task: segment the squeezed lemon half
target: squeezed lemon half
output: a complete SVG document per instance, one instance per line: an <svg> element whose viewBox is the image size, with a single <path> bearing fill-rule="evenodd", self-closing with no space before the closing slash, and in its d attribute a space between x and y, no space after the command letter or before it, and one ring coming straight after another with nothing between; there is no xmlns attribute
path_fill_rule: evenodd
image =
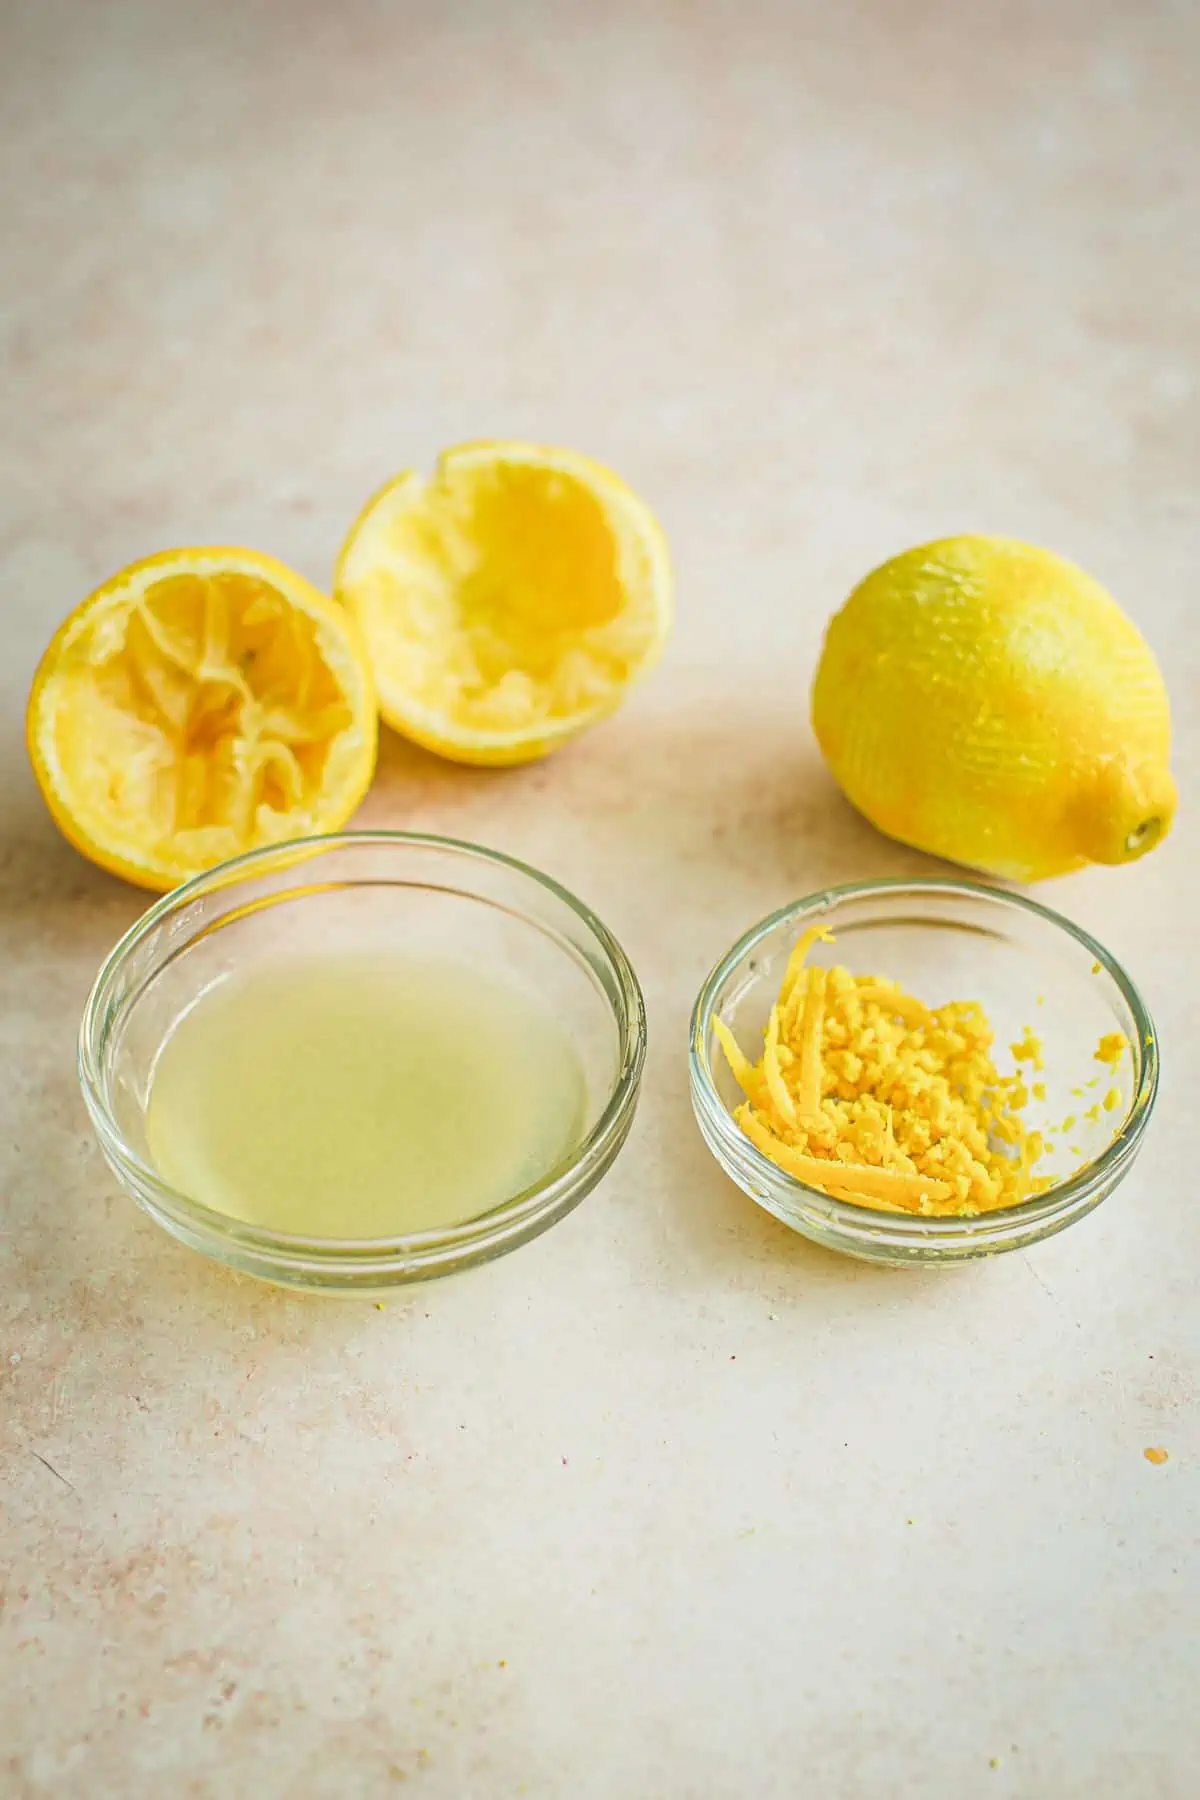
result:
<svg viewBox="0 0 1200 1800"><path fill-rule="evenodd" d="M443 454L431 479L406 471L387 484L365 507L343 546L335 572L335 594L359 623L368 647L384 719L396 730L448 759L477 764L513 764L538 759L617 708L632 683L657 661L670 629L673 585L665 538L650 509L615 474L577 453L516 442L462 445Z"/></svg>
<svg viewBox="0 0 1200 1800"><path fill-rule="evenodd" d="M163 891L238 852L287 838L335 830L347 821L370 785L377 752L377 710L369 667L353 620L296 573L264 554L236 548L188 548L163 553L129 565L83 601L56 632L35 675L27 711L27 744L36 779L60 830L89 859L139 885Z"/></svg>

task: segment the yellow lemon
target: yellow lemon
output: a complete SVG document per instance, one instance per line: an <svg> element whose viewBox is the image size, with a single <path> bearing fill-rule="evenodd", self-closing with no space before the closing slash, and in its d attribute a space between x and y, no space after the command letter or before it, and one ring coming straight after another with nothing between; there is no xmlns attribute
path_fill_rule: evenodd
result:
<svg viewBox="0 0 1200 1800"><path fill-rule="evenodd" d="M80 604L57 631L35 675L27 712L27 743L36 778L58 826L84 856L139 885L162 891L242 850L283 839L337 829L350 817L371 783L377 747L377 710L369 668L353 620L301 577L270 557L240 548L178 549L129 565Z"/></svg>
<svg viewBox="0 0 1200 1800"><path fill-rule="evenodd" d="M672 617L672 581L665 537L649 509L616 475L577 453L511 441L463 445L442 455L432 478L403 472L372 498L352 528L335 567L335 595L358 620L368 647L384 718L393 728L438 754L466 763L513 764L539 758L618 707L631 683L659 659Z"/></svg>
<svg viewBox="0 0 1200 1800"><path fill-rule="evenodd" d="M1033 881L1095 863L1118 864L1140 857L1166 835L1176 807L1176 789L1169 770L1170 712L1161 673L1145 640L1110 595L1080 568L1047 551L1002 537L962 536L911 549L875 570L857 587L828 628L811 698L814 730L833 775L851 802L880 830L923 851L1011 879Z"/></svg>

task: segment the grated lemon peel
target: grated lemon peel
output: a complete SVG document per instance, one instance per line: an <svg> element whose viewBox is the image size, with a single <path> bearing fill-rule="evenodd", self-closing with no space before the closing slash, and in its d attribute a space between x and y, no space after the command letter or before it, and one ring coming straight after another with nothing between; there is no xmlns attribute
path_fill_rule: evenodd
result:
<svg viewBox="0 0 1200 1800"><path fill-rule="evenodd" d="M1130 1048L1129 1040L1123 1032L1115 1031L1102 1037L1094 1054L1094 1059L1115 1069L1122 1057Z"/></svg>
<svg viewBox="0 0 1200 1800"><path fill-rule="evenodd" d="M752 1063L723 1021L714 1021L715 1036L745 1099L733 1114L748 1139L780 1169L836 1197L888 1212L970 1216L1019 1203L1053 1184L1033 1169L1046 1150L1045 1138L1019 1118L1030 1097L1019 1064L1042 1068L1042 1046L1030 1030L1012 1048L1019 1072L1002 1077L992 1058L993 1033L981 1005L957 1001L932 1009L884 977L856 976L843 966L807 967L806 958L816 943L835 941L827 926L805 931L792 952L765 1030L760 1063Z"/></svg>
<svg viewBox="0 0 1200 1800"><path fill-rule="evenodd" d="M893 1213L968 1217L1018 1204L1053 1187L1055 1178L1035 1173L1035 1166L1056 1147L1051 1132L1069 1133L1079 1121L1075 1113L1042 1130L1031 1129L1020 1116L1029 1103L1046 1101L1046 1083L1026 1078L1044 1069L1043 1044L1029 1026L1010 1047L1015 1073L1001 1076L991 1055L995 1035L980 1003L960 1000L934 1009L881 976L856 976L843 966L810 967L806 959L817 943L835 941L828 926L808 928L795 943L766 1026L761 1060L753 1064L723 1020L714 1019L713 1032L744 1098L733 1115L747 1138L781 1170L835 1197ZM1094 1057L1114 1071L1131 1046L1123 1032L1101 1038ZM1116 1085L1082 1115L1092 1125L1122 1105L1122 1091ZM1083 1149L1072 1142L1069 1153L1083 1159Z"/></svg>

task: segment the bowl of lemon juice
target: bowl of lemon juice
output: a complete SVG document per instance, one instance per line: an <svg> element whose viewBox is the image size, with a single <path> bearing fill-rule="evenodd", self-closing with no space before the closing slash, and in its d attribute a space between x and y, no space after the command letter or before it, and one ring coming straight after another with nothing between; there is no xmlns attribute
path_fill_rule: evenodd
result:
<svg viewBox="0 0 1200 1800"><path fill-rule="evenodd" d="M645 1056L645 1009L635 975L619 944L585 905L547 876L494 851L440 837L365 831L298 841L251 852L192 880L152 908L119 943L97 976L80 1029L81 1089L106 1159L124 1188L174 1237L240 1270L293 1287L366 1292L467 1267L525 1243L570 1211L597 1183L619 1152L633 1120Z"/></svg>

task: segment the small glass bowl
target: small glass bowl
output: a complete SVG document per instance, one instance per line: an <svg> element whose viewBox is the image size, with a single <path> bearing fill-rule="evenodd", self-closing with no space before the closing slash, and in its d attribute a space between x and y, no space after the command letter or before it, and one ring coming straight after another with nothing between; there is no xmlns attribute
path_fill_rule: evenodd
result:
<svg viewBox="0 0 1200 1800"><path fill-rule="evenodd" d="M239 1270L291 1287L365 1293L475 1265L531 1240L574 1208L605 1174L625 1141L635 1113L646 1048L645 1005L630 963L609 931L580 901L548 877L497 852L454 840L397 832L353 832L263 848L229 861L183 885L150 909L118 944L100 971L84 1012L79 1041L79 1074L85 1101L105 1157L125 1190L173 1237ZM469 1223L382 1240L307 1239L253 1226L211 1209L162 1180L147 1151L145 1118L157 1055L180 1017L215 981L284 953L344 945L469 960L536 993L568 1033L584 1068L588 1112L571 1159L531 1187Z"/></svg>
<svg viewBox="0 0 1200 1800"><path fill-rule="evenodd" d="M696 1001L691 1024L690 1079L694 1110L703 1136L722 1168L744 1192L785 1224L831 1249L872 1261L899 1265L963 1260L1029 1246L1081 1218L1112 1192L1135 1161L1155 1101L1159 1069L1157 1037L1143 999L1116 960L1083 931L1055 912L1023 896L968 881L879 881L832 888L787 907L758 923L735 944L706 980ZM1001 1067L1006 1047L1031 1027L1044 1044L1045 1068L1028 1079L1046 1084L1046 1098L1021 1114L1030 1126L1046 1130L1075 1115L1071 1129L1055 1132L1057 1151L1037 1164L1056 1184L1018 1206L969 1217L932 1217L884 1212L831 1197L785 1173L755 1148L731 1115L743 1097L716 1043L712 1021L724 1020L753 1061L791 949L801 931L818 919L831 927L837 943L816 945L810 960L894 979L928 1004L977 999L993 1024ZM1116 1030L1124 1032L1131 1046L1115 1072L1094 1058L1101 1037ZM1114 1085L1121 1091L1120 1110L1104 1111L1103 1098ZM1098 1120L1083 1116L1099 1102Z"/></svg>

